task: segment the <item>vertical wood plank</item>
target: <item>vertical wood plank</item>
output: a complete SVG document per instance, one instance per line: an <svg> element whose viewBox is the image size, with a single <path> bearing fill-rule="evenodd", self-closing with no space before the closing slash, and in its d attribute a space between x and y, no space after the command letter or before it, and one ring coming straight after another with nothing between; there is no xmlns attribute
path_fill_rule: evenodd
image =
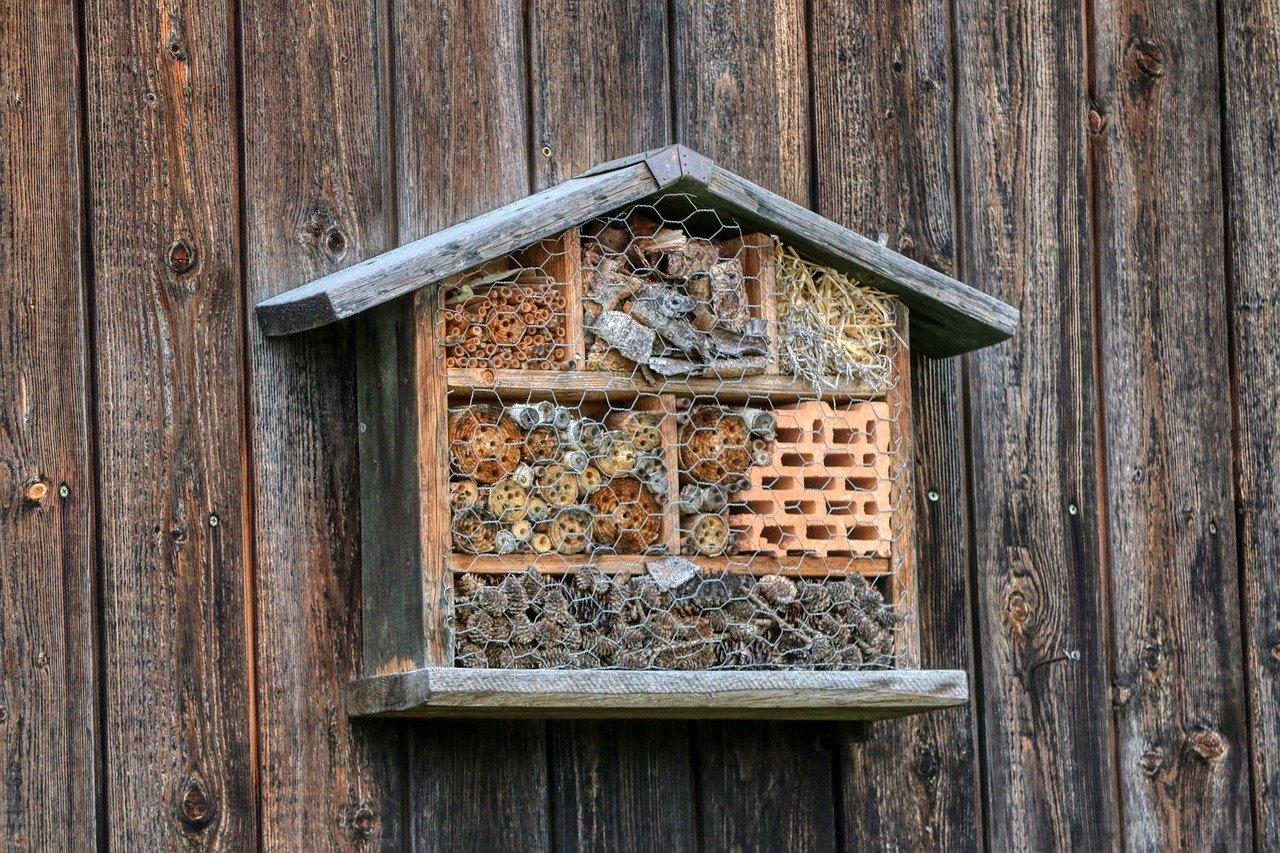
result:
<svg viewBox="0 0 1280 853"><path fill-rule="evenodd" d="M1227 198L1236 426L1238 431L1237 477L1240 557L1243 573L1245 671L1251 698L1250 728L1257 849L1280 849L1280 713L1280 566L1280 526L1276 522L1276 507L1280 505L1280 429L1274 415L1280 408L1280 342L1276 339L1280 323L1280 234L1274 225L1280 216L1280 159L1276 147L1280 134L1280 105L1273 94L1280 88L1280 4L1231 1L1223 3L1224 126L1227 143Z"/></svg>
<svg viewBox="0 0 1280 853"><path fill-rule="evenodd" d="M743 0L675 0L673 6L673 87L677 102L676 139L733 170L799 203L810 204L809 83L804 3L797 0L770 4ZM835 791L833 787L834 726L779 723L701 722L695 724L701 806L700 838L707 849L829 849L836 845Z"/></svg>
<svg viewBox="0 0 1280 853"><path fill-rule="evenodd" d="M672 0L672 75L678 140L746 178L799 203L809 203L810 112L804 0Z"/></svg>
<svg viewBox="0 0 1280 853"><path fill-rule="evenodd" d="M1099 133L1095 137L1101 346L1116 665L1115 682L1119 772L1127 846L1243 849L1252 842L1246 708L1239 641L1241 628L1230 429L1229 364L1221 170L1217 5L1209 0L1183 0L1156 5L1130 0L1098 0L1092 28Z"/></svg>
<svg viewBox="0 0 1280 853"><path fill-rule="evenodd" d="M139 4L113 0L92 0L84 5L90 184L93 234L97 423L101 517L104 694L109 846L127 849L200 845L244 849L256 844L255 742L248 612L250 563L243 374L243 292L240 271L237 125L231 9L224 2Z"/></svg>
<svg viewBox="0 0 1280 853"><path fill-rule="evenodd" d="M552 186L596 164L665 144L669 141L669 109L666 9L661 2L636 3L625 0L530 0L529 23L532 77L532 136L535 146L534 182L538 189Z"/></svg>
<svg viewBox="0 0 1280 853"><path fill-rule="evenodd" d="M0 588L0 764L0 845L15 849L42 847L87 849L98 843L100 790L93 552L93 480L88 447L86 270L82 269L82 201L76 18L73 3L32 4L13 0L0 4L0 196L0 377Z"/></svg>
<svg viewBox="0 0 1280 853"><path fill-rule="evenodd" d="M956 274L952 129L953 122L950 5L946 0L876 0L856 4L819 0L813 6L812 52L817 211L869 237L886 236L889 246L935 269ZM974 731L975 700L965 707L863 727L841 727L840 747L844 845L854 849L870 838L887 849L976 849L982 845L981 797ZM915 357L912 366L916 573L921 666L971 669L973 650L969 588L968 501L962 362Z"/></svg>
<svg viewBox="0 0 1280 853"><path fill-rule="evenodd" d="M972 501L977 628L981 641L981 709L989 835L985 842L996 849L1105 848L1115 845L1118 834L1106 637L1105 585L1099 495L1093 314L1090 268L1086 142L1086 61L1081 10L1078 5L976 0L956 5L957 147L963 278L1022 309L1022 323L1013 341L969 356Z"/></svg>
<svg viewBox="0 0 1280 853"><path fill-rule="evenodd" d="M526 194L529 190L524 35L519 0L396 0L391 4L392 95L400 244L412 240ZM405 727L411 780L408 798L413 849L546 849L550 847L545 724L532 721L411 723Z"/></svg>
<svg viewBox="0 0 1280 853"><path fill-rule="evenodd" d="M403 826L397 811L403 783L397 725L348 723L342 704L342 687L357 674L360 648L359 489L352 328L349 323L302 336L266 340L248 313L250 434L255 498L255 582L262 842L265 849L399 846ZM383 36L379 5L371 0L337 0L308 4L271 0L245 0L240 9L244 105L246 291L250 304L390 248L394 235Z"/></svg>
<svg viewBox="0 0 1280 853"><path fill-rule="evenodd" d="M636 3L623 0L533 0L530 11L530 44L535 72L532 82L532 135L537 145L534 189L542 189L608 159L663 145L670 140L666 9L663 3ZM690 850L695 842L694 797L687 722L585 720L550 722L552 818L557 848L570 849ZM670 532L678 538L678 521Z"/></svg>

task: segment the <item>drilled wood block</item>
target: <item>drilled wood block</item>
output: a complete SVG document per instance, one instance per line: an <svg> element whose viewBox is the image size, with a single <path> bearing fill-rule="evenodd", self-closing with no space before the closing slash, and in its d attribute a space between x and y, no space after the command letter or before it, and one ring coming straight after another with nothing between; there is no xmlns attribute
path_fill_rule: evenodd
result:
<svg viewBox="0 0 1280 853"><path fill-rule="evenodd" d="M891 539L891 435L889 406L882 402L864 402L838 408L821 401L809 401L775 409L777 435L771 464L749 469L749 487L731 496L737 510L729 516L741 552L781 555L811 553L820 556L889 556Z"/></svg>

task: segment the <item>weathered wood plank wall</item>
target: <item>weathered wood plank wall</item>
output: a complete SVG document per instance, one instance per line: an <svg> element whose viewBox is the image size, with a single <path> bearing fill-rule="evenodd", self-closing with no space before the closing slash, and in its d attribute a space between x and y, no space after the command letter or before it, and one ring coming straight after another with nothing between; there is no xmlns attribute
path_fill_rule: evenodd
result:
<svg viewBox="0 0 1280 853"><path fill-rule="evenodd" d="M1280 846L1280 547L1277 316L1280 9L1257 0L1050 3L1031 0L667 0L246 0L197 3L45 0L0 7L0 617L1 837L5 846L274 849L829 849L1272 848ZM914 363L923 663L972 671L972 707L873 726L655 722L349 723L338 696L360 661L358 417L354 393L355 325L268 342L246 312L256 301L627 152L681 140L762 184L1020 306L1025 323L1014 341L962 360Z"/></svg>

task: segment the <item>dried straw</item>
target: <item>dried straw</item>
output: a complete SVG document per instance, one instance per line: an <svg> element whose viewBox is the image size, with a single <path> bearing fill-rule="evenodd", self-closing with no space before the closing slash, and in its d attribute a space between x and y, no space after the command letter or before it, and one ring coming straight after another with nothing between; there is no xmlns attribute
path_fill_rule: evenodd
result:
<svg viewBox="0 0 1280 853"><path fill-rule="evenodd" d="M888 297L858 283L857 279L834 268L810 262L800 257L794 249L779 242L776 257L779 355L783 369L818 387L863 380L878 389L887 386L892 369L892 345L896 338L893 311Z"/></svg>

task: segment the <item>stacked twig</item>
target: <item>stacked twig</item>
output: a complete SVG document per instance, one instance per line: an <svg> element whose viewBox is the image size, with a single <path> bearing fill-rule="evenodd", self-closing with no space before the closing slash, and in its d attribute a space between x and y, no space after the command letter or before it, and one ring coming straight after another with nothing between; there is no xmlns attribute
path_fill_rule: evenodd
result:
<svg viewBox="0 0 1280 853"><path fill-rule="evenodd" d="M602 421L582 416L565 407L546 402L501 407L477 403L449 411L450 492L453 550L468 554L556 553L566 555L589 553L641 554L659 552L664 502L667 498L667 474L661 451L657 414L642 412L614 413Z"/></svg>

